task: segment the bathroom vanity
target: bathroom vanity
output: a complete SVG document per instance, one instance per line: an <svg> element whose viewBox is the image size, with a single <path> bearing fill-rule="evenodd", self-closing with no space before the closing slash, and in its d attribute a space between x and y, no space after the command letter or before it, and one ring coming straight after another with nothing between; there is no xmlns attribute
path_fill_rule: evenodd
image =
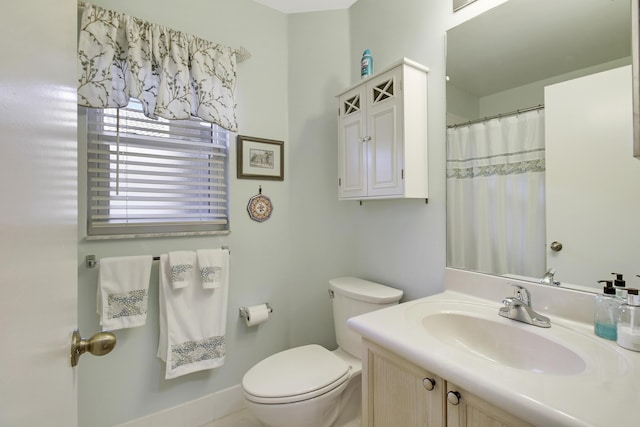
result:
<svg viewBox="0 0 640 427"><path fill-rule="evenodd" d="M532 426L453 383L445 380L437 375L412 363L392 352L368 340L364 340L364 351L366 355L363 365L363 380L366 385L363 389L363 426L442 426L453 427L498 425L518 427Z"/></svg>
<svg viewBox="0 0 640 427"><path fill-rule="evenodd" d="M640 354L620 348L612 341L601 339L593 334L593 307L595 294L495 277L447 268L445 292L353 318L347 324L363 336L363 426L478 426L482 425L521 426L636 426L638 421L632 410L640 405ZM498 316L501 301L512 294L513 284L524 286L530 291L533 309L551 318L551 328L542 328Z"/></svg>

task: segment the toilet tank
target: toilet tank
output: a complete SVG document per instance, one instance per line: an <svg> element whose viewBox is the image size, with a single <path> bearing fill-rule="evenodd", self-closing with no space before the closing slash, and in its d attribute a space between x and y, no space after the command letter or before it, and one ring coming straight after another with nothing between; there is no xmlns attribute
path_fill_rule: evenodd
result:
<svg viewBox="0 0 640 427"><path fill-rule="evenodd" d="M332 300L334 323L337 342L341 349L360 359L361 355L361 336L347 326L347 320L351 317L394 305L398 303L404 293L400 290L376 283L353 277L341 277L329 280L329 290Z"/></svg>

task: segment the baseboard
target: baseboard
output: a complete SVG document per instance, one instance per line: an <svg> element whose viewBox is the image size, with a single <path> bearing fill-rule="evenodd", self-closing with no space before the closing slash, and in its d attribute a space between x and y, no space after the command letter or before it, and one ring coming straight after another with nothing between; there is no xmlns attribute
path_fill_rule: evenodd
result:
<svg viewBox="0 0 640 427"><path fill-rule="evenodd" d="M198 427L241 410L245 407L244 399L240 385L234 386L183 404L170 408L121 424L115 427Z"/></svg>

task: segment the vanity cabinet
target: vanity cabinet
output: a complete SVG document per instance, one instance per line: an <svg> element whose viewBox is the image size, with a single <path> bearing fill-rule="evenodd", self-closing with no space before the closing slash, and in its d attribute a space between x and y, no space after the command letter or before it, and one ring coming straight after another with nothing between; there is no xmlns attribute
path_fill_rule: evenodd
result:
<svg viewBox="0 0 640 427"><path fill-rule="evenodd" d="M445 403L445 383L442 379L428 371L418 367L398 356L373 343L364 340L365 346L362 375L363 385L363 401L362 425L372 427L444 427Z"/></svg>
<svg viewBox="0 0 640 427"><path fill-rule="evenodd" d="M414 198L428 198L427 153L427 68L407 59L403 60L351 88L339 95L339 199Z"/></svg>
<svg viewBox="0 0 640 427"><path fill-rule="evenodd" d="M486 426L501 427L534 427L529 424L483 400L469 392L406 360L401 357L370 341L363 339L364 351L362 375L363 385L363 402L362 425L369 427L482 427Z"/></svg>
<svg viewBox="0 0 640 427"><path fill-rule="evenodd" d="M446 388L446 398L447 402L446 411L446 427L482 427L486 426L499 427L533 427L533 425L525 422L497 407L488 403L477 396L447 381Z"/></svg>

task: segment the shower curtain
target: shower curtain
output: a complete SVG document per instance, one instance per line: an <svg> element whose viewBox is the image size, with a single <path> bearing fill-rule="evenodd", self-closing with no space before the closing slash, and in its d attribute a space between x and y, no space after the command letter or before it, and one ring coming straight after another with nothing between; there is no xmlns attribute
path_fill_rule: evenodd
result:
<svg viewBox="0 0 640 427"><path fill-rule="evenodd" d="M508 274L541 278L545 271L545 202L544 111L539 109L455 128L449 128L447 132L447 258L449 266L500 275Z"/></svg>

